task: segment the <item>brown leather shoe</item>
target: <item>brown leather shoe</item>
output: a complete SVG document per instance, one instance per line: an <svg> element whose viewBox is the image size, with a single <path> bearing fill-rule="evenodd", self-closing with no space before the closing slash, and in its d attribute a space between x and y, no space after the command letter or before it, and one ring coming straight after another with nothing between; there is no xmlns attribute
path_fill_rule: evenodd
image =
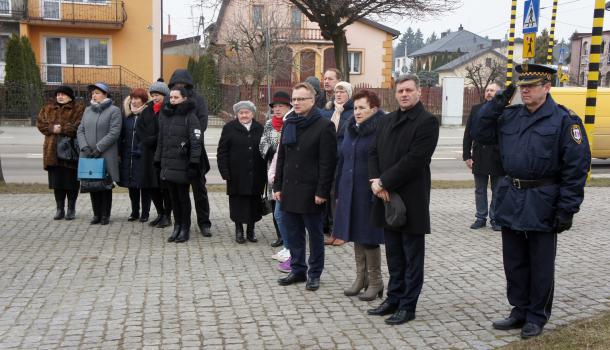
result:
<svg viewBox="0 0 610 350"><path fill-rule="evenodd" d="M324 244L327 245L333 245L334 241L336 240L334 236L330 235L332 236L325 237L324 240Z"/></svg>
<svg viewBox="0 0 610 350"><path fill-rule="evenodd" d="M346 243L346 241L339 239L335 239L333 243L331 244L334 246L340 246Z"/></svg>

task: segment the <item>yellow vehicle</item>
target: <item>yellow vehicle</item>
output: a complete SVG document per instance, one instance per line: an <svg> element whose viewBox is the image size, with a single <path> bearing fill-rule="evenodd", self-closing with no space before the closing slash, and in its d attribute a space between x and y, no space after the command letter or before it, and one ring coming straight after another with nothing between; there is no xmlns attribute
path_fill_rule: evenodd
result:
<svg viewBox="0 0 610 350"><path fill-rule="evenodd" d="M589 139L593 140L592 157L604 159L610 158L610 88L599 88L597 95L595 125L594 135L588 135ZM572 110L584 121L586 93L586 88L570 87L552 87L551 94L556 103L563 105Z"/></svg>

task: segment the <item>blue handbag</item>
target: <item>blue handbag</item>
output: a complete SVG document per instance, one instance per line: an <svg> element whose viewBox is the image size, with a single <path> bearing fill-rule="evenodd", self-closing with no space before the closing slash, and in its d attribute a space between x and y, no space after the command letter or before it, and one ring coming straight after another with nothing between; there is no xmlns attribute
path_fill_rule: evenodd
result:
<svg viewBox="0 0 610 350"><path fill-rule="evenodd" d="M106 173L105 158L84 158L80 157L78 165L78 175L77 173L78 180L87 180L91 179L98 180L105 179Z"/></svg>

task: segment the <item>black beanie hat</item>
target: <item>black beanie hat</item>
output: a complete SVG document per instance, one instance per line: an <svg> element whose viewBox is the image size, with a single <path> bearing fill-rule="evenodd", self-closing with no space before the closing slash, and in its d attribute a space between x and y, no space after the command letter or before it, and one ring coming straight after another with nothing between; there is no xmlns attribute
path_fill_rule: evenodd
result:
<svg viewBox="0 0 610 350"><path fill-rule="evenodd" d="M73 101L75 98L75 97L73 89L71 87L64 85L60 85L62 86L58 86L55 90L54 93L55 97L58 93L62 93L68 95Z"/></svg>

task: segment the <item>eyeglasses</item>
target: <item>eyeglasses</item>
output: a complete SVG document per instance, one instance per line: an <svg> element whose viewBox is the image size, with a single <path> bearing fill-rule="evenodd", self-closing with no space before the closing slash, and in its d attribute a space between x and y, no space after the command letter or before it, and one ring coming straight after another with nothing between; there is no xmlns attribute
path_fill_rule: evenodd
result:
<svg viewBox="0 0 610 350"><path fill-rule="evenodd" d="M292 98L291 101L294 102L302 102L309 99L312 99L312 97L299 97L295 98Z"/></svg>
<svg viewBox="0 0 610 350"><path fill-rule="evenodd" d="M539 84L525 84L518 86L522 89L532 89L539 86L543 86L546 84L542 83L537 83Z"/></svg>

